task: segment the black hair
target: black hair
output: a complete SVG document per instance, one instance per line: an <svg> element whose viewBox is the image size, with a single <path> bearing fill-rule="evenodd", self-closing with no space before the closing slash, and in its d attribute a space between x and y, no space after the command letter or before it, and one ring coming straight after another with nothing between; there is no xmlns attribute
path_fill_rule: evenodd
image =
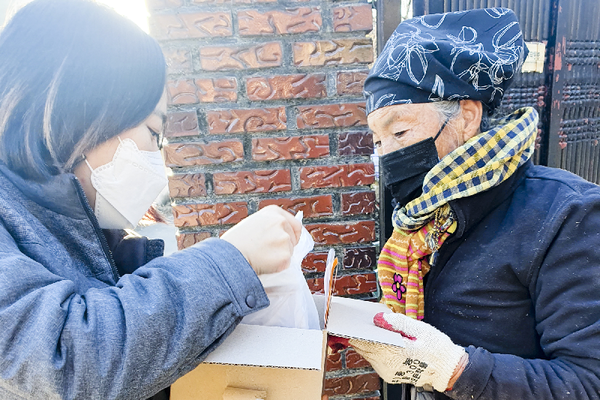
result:
<svg viewBox="0 0 600 400"><path fill-rule="evenodd" d="M0 33L0 160L12 170L27 179L42 181L53 175L71 170L84 153L124 131L140 124L153 112L164 91L166 76L166 65L159 43L131 21L108 7L89 0L36 0L21 8Z"/></svg>

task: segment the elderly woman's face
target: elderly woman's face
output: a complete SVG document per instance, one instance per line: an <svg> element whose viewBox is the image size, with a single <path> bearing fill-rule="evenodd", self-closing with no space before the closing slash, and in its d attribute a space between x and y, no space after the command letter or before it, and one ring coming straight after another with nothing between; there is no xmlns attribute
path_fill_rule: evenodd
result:
<svg viewBox="0 0 600 400"><path fill-rule="evenodd" d="M437 135L444 122L442 117L432 104L407 104L387 106L376 110L369 114L368 123L373 133L373 139L378 155L384 155ZM462 132L458 131L459 124L454 123L454 118L446 126L435 142L438 153L440 159L464 143Z"/></svg>

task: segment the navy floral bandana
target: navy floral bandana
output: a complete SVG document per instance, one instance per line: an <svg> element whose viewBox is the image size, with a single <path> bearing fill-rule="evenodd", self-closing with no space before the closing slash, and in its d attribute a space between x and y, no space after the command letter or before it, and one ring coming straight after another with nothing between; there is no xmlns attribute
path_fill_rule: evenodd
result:
<svg viewBox="0 0 600 400"><path fill-rule="evenodd" d="M512 10L501 8L471 10L444 14L434 14L411 19L400 24L389 39L365 81L365 95L367 99L367 114L379 108L391 105L467 99L480 100L491 112L499 105L506 89L510 86L513 77L521 68L528 53L516 16Z"/></svg>

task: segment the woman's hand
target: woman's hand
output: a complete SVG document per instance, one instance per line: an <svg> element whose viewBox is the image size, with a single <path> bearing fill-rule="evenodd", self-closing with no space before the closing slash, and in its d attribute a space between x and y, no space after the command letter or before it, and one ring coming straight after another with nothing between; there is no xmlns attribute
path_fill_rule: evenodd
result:
<svg viewBox="0 0 600 400"><path fill-rule="evenodd" d="M300 221L296 220L292 214L274 205L264 208L246 218L223 234L221 238L235 246L244 256L257 274L265 274L279 272L288 268L294 247L298 243L301 233L302 225Z"/></svg>

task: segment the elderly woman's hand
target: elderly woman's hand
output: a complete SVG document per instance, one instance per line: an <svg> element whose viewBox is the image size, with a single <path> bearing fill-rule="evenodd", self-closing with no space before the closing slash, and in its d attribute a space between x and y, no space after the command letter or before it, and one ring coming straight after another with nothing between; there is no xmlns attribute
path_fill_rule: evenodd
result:
<svg viewBox="0 0 600 400"><path fill-rule="evenodd" d="M276 206L268 206L248 217L224 233L221 237L236 247L244 256L257 274L263 274L279 272L288 268L294 247L298 242L301 234L302 224L291 214Z"/></svg>
<svg viewBox="0 0 600 400"><path fill-rule="evenodd" d="M383 380L392 384L408 383L418 387L432 388L439 392L443 392L451 389L468 362L468 356L463 347L454 344L448 336L427 323L413 319L402 314L392 313L378 313L374 319L374 323L379 327L399 333L406 338L404 347L382 344L356 339L350 339L349 344L370 363Z"/></svg>

